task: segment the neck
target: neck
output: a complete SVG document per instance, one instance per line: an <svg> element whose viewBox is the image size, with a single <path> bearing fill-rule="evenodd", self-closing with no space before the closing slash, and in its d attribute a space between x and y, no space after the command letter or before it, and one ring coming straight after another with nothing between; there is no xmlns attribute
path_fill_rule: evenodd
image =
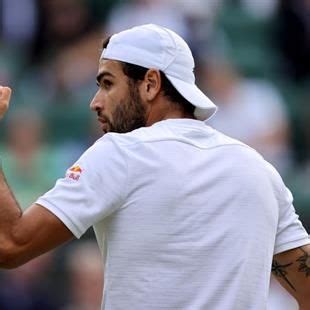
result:
<svg viewBox="0 0 310 310"><path fill-rule="evenodd" d="M149 111L147 119L146 126L150 126L157 122L168 119L185 118L195 119L194 113L190 113L185 111L177 104L169 102L163 102L157 104L151 105Z"/></svg>

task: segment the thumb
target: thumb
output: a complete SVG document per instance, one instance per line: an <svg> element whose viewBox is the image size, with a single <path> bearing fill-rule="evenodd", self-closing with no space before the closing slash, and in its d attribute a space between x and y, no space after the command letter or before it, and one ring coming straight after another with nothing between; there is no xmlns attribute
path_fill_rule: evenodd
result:
<svg viewBox="0 0 310 310"><path fill-rule="evenodd" d="M7 102L5 101L9 102L10 100L11 95L12 91L9 87L0 86L0 98L1 102Z"/></svg>
<svg viewBox="0 0 310 310"><path fill-rule="evenodd" d="M8 87L4 87L0 86L0 119L4 115L8 108L11 96L12 90Z"/></svg>

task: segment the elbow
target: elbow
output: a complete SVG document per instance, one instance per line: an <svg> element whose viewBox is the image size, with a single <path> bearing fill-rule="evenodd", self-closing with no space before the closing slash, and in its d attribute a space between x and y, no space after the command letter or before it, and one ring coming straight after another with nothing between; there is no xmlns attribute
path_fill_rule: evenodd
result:
<svg viewBox="0 0 310 310"><path fill-rule="evenodd" d="M18 267L26 263L29 259L25 254L25 248L26 250L28 240L26 240L24 235L19 233L16 226L14 226L9 233L4 234L0 234L0 269L13 269Z"/></svg>
<svg viewBox="0 0 310 310"><path fill-rule="evenodd" d="M13 269L18 267L24 263L20 261L17 249L17 247L13 244L9 242L2 242L0 245L0 268L3 269Z"/></svg>

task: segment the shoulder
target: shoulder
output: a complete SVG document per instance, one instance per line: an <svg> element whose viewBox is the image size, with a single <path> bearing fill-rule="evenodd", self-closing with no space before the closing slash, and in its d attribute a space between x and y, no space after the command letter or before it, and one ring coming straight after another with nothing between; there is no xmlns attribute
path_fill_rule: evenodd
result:
<svg viewBox="0 0 310 310"><path fill-rule="evenodd" d="M142 144L149 142L153 142L168 139L167 131L165 134L161 128L157 126L151 126L149 127L142 127L127 133L115 133L111 132L106 134L95 142L94 147L97 148L106 147L110 146L110 147L114 146L114 148L124 148L129 147L133 145L137 145Z"/></svg>
<svg viewBox="0 0 310 310"><path fill-rule="evenodd" d="M259 181L263 184L270 186L277 195L282 196L286 189L282 178L276 169L258 152L250 146L219 132L215 131L216 133L211 143L209 143L209 147L214 151L215 162L217 162L217 166L221 165L226 172L232 175L236 174L244 176L248 176L248 178L253 178L254 181Z"/></svg>
<svg viewBox="0 0 310 310"><path fill-rule="evenodd" d="M213 130L213 134L210 138L208 142L208 149L214 149L217 154L222 158L227 160L231 163L238 164L238 162L243 165L252 163L255 164L260 163L264 165L265 163L264 159L261 154L254 149L248 145L238 140L220 132L214 129Z"/></svg>
<svg viewBox="0 0 310 310"><path fill-rule="evenodd" d="M85 150L80 159L90 161L97 163L104 161L112 161L125 160L128 155L127 151L129 150L131 146L141 146L155 139L159 139L159 135L156 135L150 127L145 128L141 128L128 133L121 134L119 133L108 133L104 135L92 144L89 148Z"/></svg>

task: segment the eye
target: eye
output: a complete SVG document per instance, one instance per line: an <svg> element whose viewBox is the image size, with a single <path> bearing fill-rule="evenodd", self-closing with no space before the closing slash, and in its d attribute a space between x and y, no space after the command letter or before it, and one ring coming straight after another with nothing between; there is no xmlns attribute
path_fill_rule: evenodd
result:
<svg viewBox="0 0 310 310"><path fill-rule="evenodd" d="M104 89L109 89L113 84L110 80L104 79L101 84L102 84L102 87L106 88Z"/></svg>

